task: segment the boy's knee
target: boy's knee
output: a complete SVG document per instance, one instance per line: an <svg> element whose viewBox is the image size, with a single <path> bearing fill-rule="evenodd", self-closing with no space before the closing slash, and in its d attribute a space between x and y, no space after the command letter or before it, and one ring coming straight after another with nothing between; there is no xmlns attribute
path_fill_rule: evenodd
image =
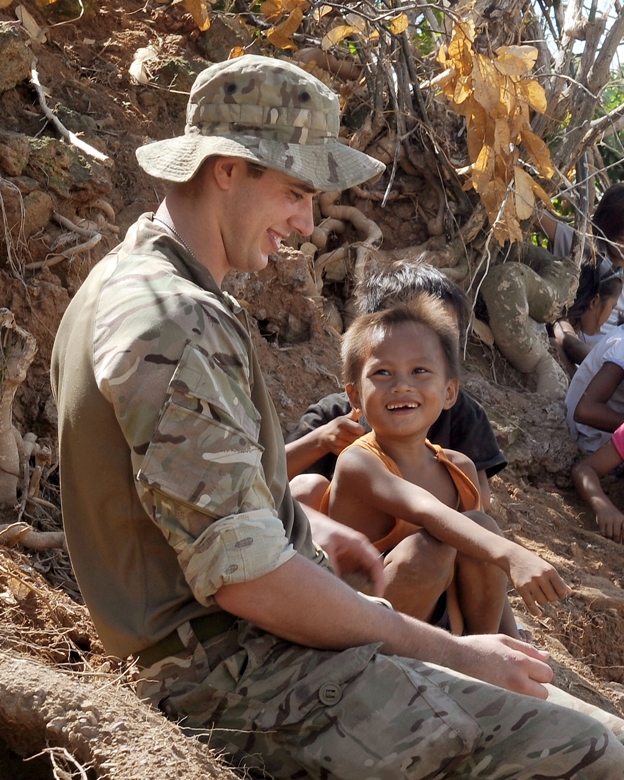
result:
<svg viewBox="0 0 624 780"><path fill-rule="evenodd" d="M464 513L467 517L480 526L498 535L502 535L502 532L496 521L489 515L479 510L472 510Z"/></svg>
<svg viewBox="0 0 624 780"><path fill-rule="evenodd" d="M425 531L420 531L402 540L386 557L386 566L391 565L399 572L406 574L417 574L419 578L435 579L446 578L449 572L453 573L457 552L454 548L436 539Z"/></svg>
<svg viewBox="0 0 624 780"><path fill-rule="evenodd" d="M329 481L321 475L315 474L302 474L294 477L290 482L290 487L291 493L299 502L318 510L329 483Z"/></svg>

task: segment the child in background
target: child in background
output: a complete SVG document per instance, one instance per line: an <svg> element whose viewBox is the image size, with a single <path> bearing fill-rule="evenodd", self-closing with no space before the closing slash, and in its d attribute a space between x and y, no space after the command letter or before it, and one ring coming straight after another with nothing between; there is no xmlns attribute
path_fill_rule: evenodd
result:
<svg viewBox="0 0 624 780"><path fill-rule="evenodd" d="M585 459L576 464L572 470L572 477L577 491L595 513L597 525L602 535L619 543L624 543L624 514L611 502L602 489L600 479L624 463L624 423L613 434L610 440Z"/></svg>
<svg viewBox="0 0 624 780"><path fill-rule="evenodd" d="M597 264L602 263L613 271L624 266L624 182L620 182L608 188L604 193L591 219L593 237L586 245L586 257L590 260L594 254L597 258ZM547 212L541 212L537 218L536 226L548 237L550 250L555 257L564 257L571 252L574 234L573 227L554 218ZM624 291L622 291L606 322L601 327L599 333L589 339L590 345L594 345L624 319Z"/></svg>
<svg viewBox="0 0 624 780"><path fill-rule="evenodd" d="M572 378L578 365L582 362L596 342L596 337L601 338L600 330L608 319L622 291L622 268L615 268L603 259L596 264L589 262L582 264L579 279L579 284L575 300L569 309L566 317L559 320L553 326L553 340L561 361Z"/></svg>
<svg viewBox="0 0 624 780"><path fill-rule="evenodd" d="M533 614L540 614L539 606L566 596L568 589L554 568L526 549L504 538L495 522L481 511L475 466L465 455L430 444L426 434L442 410L452 407L458 392L459 355L457 334L441 303L421 294L413 302L356 319L343 339L343 369L347 394L354 410L365 414L373 431L352 443L339 456L333 481L327 490L320 510L365 534L384 556L387 585L385 597L400 611L459 633L494 633L500 631L518 637L518 631L506 596L507 574ZM440 504L451 509L441 513Z"/></svg>

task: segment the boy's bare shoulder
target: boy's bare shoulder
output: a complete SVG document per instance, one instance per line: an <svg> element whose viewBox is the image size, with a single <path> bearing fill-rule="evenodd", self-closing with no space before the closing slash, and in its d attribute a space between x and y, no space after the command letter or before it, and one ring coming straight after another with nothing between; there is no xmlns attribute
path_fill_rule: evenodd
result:
<svg viewBox="0 0 624 780"><path fill-rule="evenodd" d="M360 471L363 468L370 468L371 463L380 462L378 457L363 447L356 445L352 445L347 448L339 455L336 466L336 470L340 469L344 473Z"/></svg>
<svg viewBox="0 0 624 780"><path fill-rule="evenodd" d="M461 469L466 472L472 472L473 469L476 474L476 468L473 461L467 456L459 451L443 448L443 451L449 461Z"/></svg>
<svg viewBox="0 0 624 780"><path fill-rule="evenodd" d="M444 453L449 460L458 466L465 462L472 463L471 459L463 453L449 448L442 448Z"/></svg>

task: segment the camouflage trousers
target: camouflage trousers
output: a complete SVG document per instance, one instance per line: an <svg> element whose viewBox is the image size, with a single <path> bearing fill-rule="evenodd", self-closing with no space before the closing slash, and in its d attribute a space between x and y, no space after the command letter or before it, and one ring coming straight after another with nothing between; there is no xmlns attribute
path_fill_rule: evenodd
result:
<svg viewBox="0 0 624 780"><path fill-rule="evenodd" d="M479 778L483 780L623 780L624 772L624 721L553 689L553 698L567 706L512 693L429 663L380 654L377 643L340 652L313 650L289 643L239 620L229 632L201 645L187 623L177 629L187 649L142 671L137 690L139 696L178 722L185 731L205 739L235 765L245 766L252 778L268 774L276 778L331 780L419 780Z"/></svg>

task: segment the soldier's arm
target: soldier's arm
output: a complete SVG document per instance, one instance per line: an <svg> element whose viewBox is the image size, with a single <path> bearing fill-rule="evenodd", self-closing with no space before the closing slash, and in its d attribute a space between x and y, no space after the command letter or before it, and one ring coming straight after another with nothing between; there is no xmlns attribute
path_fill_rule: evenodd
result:
<svg viewBox="0 0 624 780"><path fill-rule="evenodd" d="M547 698L547 692L542 684L551 681L552 673L545 661L548 654L510 637L495 635L455 637L447 632L369 601L326 571L298 554L277 569L255 580L221 587L214 596L222 608L290 641L309 647L337 650L379 642L383 652L433 662L511 690L543 699Z"/></svg>

